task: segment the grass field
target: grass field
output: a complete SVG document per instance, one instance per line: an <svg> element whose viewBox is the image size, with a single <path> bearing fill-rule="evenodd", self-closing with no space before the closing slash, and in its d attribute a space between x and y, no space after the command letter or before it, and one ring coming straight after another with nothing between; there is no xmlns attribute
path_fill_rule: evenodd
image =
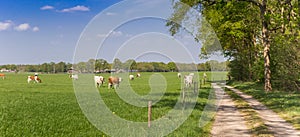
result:
<svg viewBox="0 0 300 137"><path fill-rule="evenodd" d="M0 80L0 135L3 136L107 136L91 124L83 114L77 102L73 88L72 81L67 74L41 74L40 77L43 82L38 84L34 83L27 84L27 78L28 74L7 74L7 78L4 80ZM199 127L199 121L210 91L209 87L210 87L208 82L207 85L200 89L197 103L190 117L177 129L168 136L209 136L211 126L211 122L202 128ZM127 120L143 122L147 121L147 108L139 108L131 105L121 100L113 89L107 90L107 82L104 86L99 88L101 97L110 109L115 112L116 115ZM153 105L153 120L161 117L174 107L180 96L180 79L177 78L177 73L162 73L168 84L166 92L159 102ZM131 87L139 94L142 95L149 93L150 88L148 84L150 76L154 73L142 73L142 77L130 82ZM109 74L102 75L107 78ZM120 89L125 86L121 84ZM210 72L206 74L210 77Z"/></svg>

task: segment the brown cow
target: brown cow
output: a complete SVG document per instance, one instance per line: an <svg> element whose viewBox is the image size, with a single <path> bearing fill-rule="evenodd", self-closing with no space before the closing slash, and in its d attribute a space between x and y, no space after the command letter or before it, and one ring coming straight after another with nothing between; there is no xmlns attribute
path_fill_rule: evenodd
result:
<svg viewBox="0 0 300 137"><path fill-rule="evenodd" d="M5 74L1 73L0 72L0 77L2 77L2 79L5 79Z"/></svg>
<svg viewBox="0 0 300 137"><path fill-rule="evenodd" d="M108 80L108 89L110 89L113 85L115 89L118 87L119 87L119 85L122 80L120 77L114 77L110 76Z"/></svg>
<svg viewBox="0 0 300 137"><path fill-rule="evenodd" d="M32 81L33 81L37 83L41 83L42 82L40 78L37 76L28 76L28 79L27 80L29 84L31 80Z"/></svg>

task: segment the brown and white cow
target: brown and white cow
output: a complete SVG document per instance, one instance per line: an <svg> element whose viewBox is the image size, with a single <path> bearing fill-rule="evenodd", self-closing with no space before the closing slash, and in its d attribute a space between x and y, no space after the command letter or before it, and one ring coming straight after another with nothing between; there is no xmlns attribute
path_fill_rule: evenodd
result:
<svg viewBox="0 0 300 137"><path fill-rule="evenodd" d="M5 74L1 73L0 76L1 77L3 78L1 79L5 79Z"/></svg>
<svg viewBox="0 0 300 137"><path fill-rule="evenodd" d="M129 75L129 79L131 80L134 80L134 75Z"/></svg>
<svg viewBox="0 0 300 137"><path fill-rule="evenodd" d="M119 85L122 80L120 77L116 77L110 76L108 80L108 89L112 88L113 85L115 89L118 87L119 87Z"/></svg>
<svg viewBox="0 0 300 137"><path fill-rule="evenodd" d="M141 75L142 74L138 73L137 72L136 77L140 78L138 77L141 77Z"/></svg>
<svg viewBox="0 0 300 137"><path fill-rule="evenodd" d="M37 76L28 76L27 82L30 83L32 81L34 81L36 83L41 83L42 82L40 78Z"/></svg>
<svg viewBox="0 0 300 137"><path fill-rule="evenodd" d="M181 73L177 73L177 77L180 78L181 78Z"/></svg>

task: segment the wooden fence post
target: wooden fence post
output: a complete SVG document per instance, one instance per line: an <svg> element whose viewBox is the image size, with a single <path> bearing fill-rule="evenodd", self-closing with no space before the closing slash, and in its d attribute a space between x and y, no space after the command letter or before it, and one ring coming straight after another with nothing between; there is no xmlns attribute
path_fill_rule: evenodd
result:
<svg viewBox="0 0 300 137"><path fill-rule="evenodd" d="M148 128L152 127L151 126L151 121L152 107L152 101L148 101Z"/></svg>

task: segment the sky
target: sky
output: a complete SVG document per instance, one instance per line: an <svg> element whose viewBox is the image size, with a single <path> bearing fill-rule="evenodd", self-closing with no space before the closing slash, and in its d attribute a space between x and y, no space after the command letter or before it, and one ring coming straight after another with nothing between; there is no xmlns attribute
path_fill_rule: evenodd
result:
<svg viewBox="0 0 300 137"><path fill-rule="evenodd" d="M126 1L114 0L19 0L0 0L0 50L2 51L0 55L0 65L9 64L41 64L47 62L58 62L62 61L72 63L78 61L86 61L90 58L104 58L110 62L115 58L120 58L122 62L132 58L138 61L160 61L164 62L173 61L178 61L174 57L173 53L178 54L180 50L185 49L190 58L186 60L179 60L183 62L193 62L198 63L204 61L199 59L201 45L193 40L193 38L186 33L181 33L174 37L170 36L168 29L165 25L166 21L165 19L172 14L172 6L164 6L167 4L171 5L169 1L161 0L155 0L151 1L143 0L130 0ZM183 49L178 49L163 45L178 45ZM139 51L139 49L149 49L143 51Z"/></svg>

